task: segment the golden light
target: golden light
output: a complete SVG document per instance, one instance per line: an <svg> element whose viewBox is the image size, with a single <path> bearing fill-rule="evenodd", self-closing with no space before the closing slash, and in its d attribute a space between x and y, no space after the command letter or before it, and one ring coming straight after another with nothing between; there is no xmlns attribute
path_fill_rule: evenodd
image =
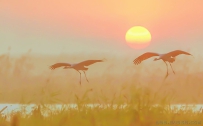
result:
<svg viewBox="0 0 203 126"><path fill-rule="evenodd" d="M125 38L128 45L133 48L137 49L141 49L147 47L150 43L151 39L151 35L149 31L145 28L141 26L135 26L131 28L126 32Z"/></svg>

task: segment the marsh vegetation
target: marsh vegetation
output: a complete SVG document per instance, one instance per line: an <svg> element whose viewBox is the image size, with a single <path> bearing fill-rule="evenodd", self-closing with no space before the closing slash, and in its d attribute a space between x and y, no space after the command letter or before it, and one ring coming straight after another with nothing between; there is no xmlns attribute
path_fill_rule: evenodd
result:
<svg viewBox="0 0 203 126"><path fill-rule="evenodd" d="M201 108L194 112L193 109L170 109L173 104L202 104L202 81L202 61L200 57L198 60L191 60L188 58L180 58L175 62L173 66L176 71L176 75L170 74L167 80L163 81L163 76L165 73L164 64L161 62L155 63L151 61L147 61L139 66L135 66L132 62L133 57L120 57L112 55L101 54L95 55L87 55L83 54L83 56L62 54L58 56L35 56L28 52L21 56L11 57L9 52L0 56L0 103L32 104L36 105L29 114L22 110L13 112L9 114L10 120L7 115L1 114L0 121L1 126L7 125L16 126L30 126L34 125L45 126L76 126L80 125L87 126L146 126L165 125L166 122L175 125L181 125L176 121L185 121L180 123L187 125L202 125L203 114ZM78 73L73 70L69 70L59 69L52 72L48 67L55 62L63 62L67 61L77 62L81 60L103 58L106 56L107 61L99 65L95 64L87 73L89 80L88 84L83 75L81 87L78 82ZM50 104L61 104L63 107L54 111L49 110ZM64 107L69 104L76 104L78 108L70 107ZM86 104L96 104L99 106L90 107ZM48 112L47 116L42 115L44 111Z"/></svg>

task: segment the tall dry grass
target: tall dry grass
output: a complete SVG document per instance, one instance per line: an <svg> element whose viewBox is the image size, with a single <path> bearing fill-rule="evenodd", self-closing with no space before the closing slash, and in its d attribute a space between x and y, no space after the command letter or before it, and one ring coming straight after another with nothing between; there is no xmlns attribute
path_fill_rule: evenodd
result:
<svg viewBox="0 0 203 126"><path fill-rule="evenodd" d="M137 125L150 126L158 125L158 121L178 121L182 120L195 121L193 120L199 121L203 118L201 113L193 113L191 110L174 112L170 109L165 109L172 104L202 104L202 81L202 62L201 58L194 60L190 58L179 58L173 65L176 74L174 76L169 67L170 74L167 80L163 81L166 71L165 65L160 61L155 62L149 61L144 62L138 66L135 66L131 61L136 57L121 57L113 55L96 54L88 55L83 54L79 55L71 55L47 56L33 56L30 50L27 53L19 57L12 57L9 52L0 56L0 61L1 65L0 70L0 103L16 103L27 104L34 103L39 106L33 109L32 115L22 116L23 112L13 113L11 122L7 122L4 116L0 118L2 125L22 126L41 125L45 126L48 125L58 126L73 125L87 125L104 126L108 125L123 126L133 126ZM88 59L103 59L104 57L108 60L102 63L98 63L90 66L87 72L87 76L90 82L88 84L82 74L82 86L79 85L79 75L77 71L60 69L52 71L48 67L56 62L79 62ZM77 104L79 111L74 109L66 110L60 110L57 112L50 113L50 116L45 118L41 115L41 111L46 108L47 102L52 104L59 103L64 104L73 103ZM109 104L110 106L106 108L94 107L96 108L89 108L85 105L90 103L93 104L95 103L104 105ZM113 104L121 105L125 103L129 105L123 109L113 108ZM159 107L153 107L154 104L159 104Z"/></svg>
<svg viewBox="0 0 203 126"><path fill-rule="evenodd" d="M62 102L65 103L76 103L77 101L76 95L80 100L85 93L88 98L84 101L91 103L101 103L106 102L111 103L113 98L115 103L126 103L132 100L132 99L136 94L135 90L145 90L142 92L147 92L150 100L154 99L158 101L159 97L171 96L171 103L202 103L202 84L203 80L202 77L203 73L201 64L202 64L201 58L196 58L195 62L193 58L187 57L183 57L177 58L177 61L173 65L176 74L174 75L169 67L170 76L164 81L163 80L166 73L166 68L162 61L153 62L152 60L148 60L137 66L132 63L133 57L126 58L113 55L106 55L102 54L94 55L68 55L62 54L58 56L38 56L32 55L31 51L29 51L20 57L12 57L9 52L0 56L0 61L1 65L0 70L0 102L9 103L16 103L20 102L27 103L38 103L42 101L46 103ZM89 70L87 72L87 76L90 82L87 83L83 74L82 75L82 86L79 85L79 75L77 71L71 69L67 70L61 69L57 69L53 71L49 69L49 66L57 62L69 62L73 63L88 59L101 59L105 57L107 61L89 66ZM52 100L54 96L56 100ZM91 91L86 92L91 89Z"/></svg>

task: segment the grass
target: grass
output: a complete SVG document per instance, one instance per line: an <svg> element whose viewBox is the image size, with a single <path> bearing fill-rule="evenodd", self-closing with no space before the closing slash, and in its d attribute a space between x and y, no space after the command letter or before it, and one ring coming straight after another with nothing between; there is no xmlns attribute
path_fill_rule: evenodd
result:
<svg viewBox="0 0 203 126"><path fill-rule="evenodd" d="M201 65L202 61L193 62L188 59L180 59L173 65L176 72L175 76L171 73L165 82L162 81L166 71L164 71L165 65L160 62L151 62L152 67L146 62L140 65L139 67L132 64L131 58L123 60L119 57L111 56L106 57L108 62L100 63L90 66L87 75L90 83L86 83L84 76L82 76L82 86L79 85L79 77L78 73L72 70L65 71L60 69L53 71L49 70L48 67L55 62L67 61L67 56L71 63L83 60L80 56L62 55L57 57L38 57L30 55L31 51L19 57L11 57L9 53L0 56L0 61L3 67L0 68L0 102L5 103L36 104L31 113L29 114L25 114L25 110L14 112L6 116L2 114L0 117L0 126L54 126L76 126L80 125L85 126L147 126L168 125L165 121L169 122L173 125L181 125L184 123L193 123L190 121L195 121L199 124L183 124L192 126L202 125L203 114L201 109L197 112L193 112L192 109L183 110L169 109L172 104L202 104L202 84L203 80L201 71L202 69ZM64 107L55 111L48 110L50 116L44 116L42 112L47 111L48 104L77 104L77 109L71 108L67 109ZM104 58L101 53L100 56L96 55L89 56L83 55L84 59L94 59L100 57ZM110 105L106 107L100 107L98 106L91 108L86 105L89 104ZM114 107L115 104L119 106L126 104L127 106L123 108ZM179 124L178 121L186 121ZM12 117L9 121L8 116ZM125 64L129 62L129 66ZM153 106L157 104L160 106Z"/></svg>
<svg viewBox="0 0 203 126"><path fill-rule="evenodd" d="M186 110L174 110L168 109L166 105L160 105L156 107L144 105L140 105L139 107L136 107L139 103L136 104L131 104L122 109L118 107L113 107L111 103L106 107L96 106L92 108L85 105L87 104L78 104L78 109L71 108L67 109L63 108L59 109L56 111L50 111L48 116L43 116L42 113L43 109L46 109L46 105L39 105L34 108L30 114L24 115L22 111L16 112L11 113L11 120L7 121L5 116L1 115L0 124L5 126L9 125L14 126L28 126L26 125L32 126L36 125L43 126L79 126L77 125L89 126L138 126L136 125L145 126L170 125L165 122L175 125L186 123L191 126L198 125L202 125L202 121L203 115L202 110L198 111L199 112L194 112L190 109ZM193 125L188 123L194 123Z"/></svg>

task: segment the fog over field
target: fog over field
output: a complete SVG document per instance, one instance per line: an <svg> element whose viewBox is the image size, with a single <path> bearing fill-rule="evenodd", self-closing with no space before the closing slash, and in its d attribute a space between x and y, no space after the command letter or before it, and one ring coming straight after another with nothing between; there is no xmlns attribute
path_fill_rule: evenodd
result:
<svg viewBox="0 0 203 126"><path fill-rule="evenodd" d="M135 56L120 55L103 53L85 54L84 53L78 54L61 54L53 56L54 55L34 55L30 49L28 52L18 56L12 56L9 51L2 55L0 59L1 66L0 71L0 90L1 94L0 102L5 103L77 103L77 98L82 99L82 96L86 95L85 102L92 103L110 103L113 99L115 103L128 103L134 97L136 97L136 93L140 92L144 93L144 96L149 96L149 99L153 100L154 104L159 103L161 99L167 97L168 102L173 103L193 103L198 104L203 103L202 98L203 81L202 74L203 76L202 67L202 58L194 56L195 57L182 55L176 58L176 60L172 65L175 72L175 76L169 66L169 77L163 82L166 72L166 67L163 61L153 61L153 58L147 60L136 66L132 61L140 54L135 54ZM60 68L53 70L48 68L53 64L59 62L77 63L89 59L103 59L107 59L103 62L101 62L88 66L88 71L86 72L89 83L87 82L83 73L82 74L82 85L79 84L79 73L73 69L66 69ZM157 94L155 98L155 93Z"/></svg>

